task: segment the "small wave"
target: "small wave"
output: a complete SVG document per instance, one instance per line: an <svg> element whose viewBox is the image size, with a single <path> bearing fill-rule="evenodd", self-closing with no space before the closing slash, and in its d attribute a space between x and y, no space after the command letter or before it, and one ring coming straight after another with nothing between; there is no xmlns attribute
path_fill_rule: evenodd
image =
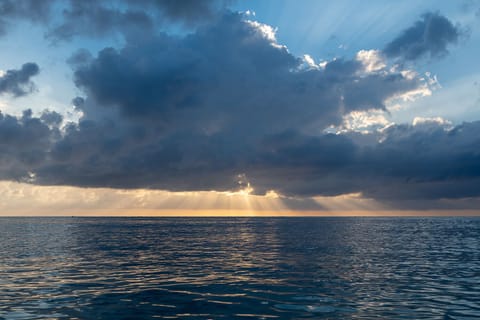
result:
<svg viewBox="0 0 480 320"><path fill-rule="evenodd" d="M323 306L307 305L285 304L277 304L276 303L275 308L283 310L298 311L303 311L313 313L330 313L335 311L336 310L334 307L330 306Z"/></svg>

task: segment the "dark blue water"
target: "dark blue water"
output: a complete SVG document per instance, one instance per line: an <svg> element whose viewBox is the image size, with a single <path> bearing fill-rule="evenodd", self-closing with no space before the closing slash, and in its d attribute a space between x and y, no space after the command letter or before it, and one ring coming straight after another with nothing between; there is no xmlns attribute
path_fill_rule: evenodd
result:
<svg viewBox="0 0 480 320"><path fill-rule="evenodd" d="M0 319L306 319L480 319L480 219L468 218L161 218L0 218Z"/></svg>

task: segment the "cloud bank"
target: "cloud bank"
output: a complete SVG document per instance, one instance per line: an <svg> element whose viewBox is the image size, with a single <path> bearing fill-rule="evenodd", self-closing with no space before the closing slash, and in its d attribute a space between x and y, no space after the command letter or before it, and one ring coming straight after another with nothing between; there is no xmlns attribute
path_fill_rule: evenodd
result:
<svg viewBox="0 0 480 320"><path fill-rule="evenodd" d="M43 185L66 185L84 187L137 188L177 191L227 191L249 188L257 195L273 191L292 199L297 198L360 193L366 197L388 202L428 199L479 197L480 153L480 122L466 123L453 127L446 122L426 120L409 125L391 125L380 130L363 133L347 130L334 132L352 112L386 111L387 102L429 93L429 83L413 71L396 64L396 59L413 60L423 57L436 57L447 53L447 46L458 39L458 31L449 20L438 14L427 14L387 45L383 51L363 50L352 58L341 58L317 63L310 57L296 57L276 40L274 29L241 14L222 10L221 2L207 1L178 2L177 1L145 1L135 2L125 1L123 6L113 8L97 2L73 2L64 12L65 22L49 34L59 39L68 39L79 34L95 32L100 35L126 27L131 31L130 22L146 31L151 25L151 16L139 9L155 7L160 18L194 22L200 17L192 13L199 10L208 21L196 25L193 32L183 35L144 32L141 36L126 37L123 48L105 48L95 54L81 49L69 59L76 86L83 95L73 99L73 104L83 114L78 123L68 123L57 113L45 112L37 117L26 111L21 118L3 114L0 119L0 179L22 181ZM28 92L30 77L39 72L35 64L25 64L21 70L9 70L0 80L0 91L19 96Z"/></svg>

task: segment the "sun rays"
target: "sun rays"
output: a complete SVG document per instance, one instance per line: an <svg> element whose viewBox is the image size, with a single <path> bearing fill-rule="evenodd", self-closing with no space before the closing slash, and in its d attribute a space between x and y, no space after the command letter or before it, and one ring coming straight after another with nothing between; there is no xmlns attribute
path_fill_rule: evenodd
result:
<svg viewBox="0 0 480 320"><path fill-rule="evenodd" d="M287 197L271 190L262 195L254 194L254 187L247 183L243 188L236 191L220 192L215 191L175 192L148 189L132 190L100 188L83 188L59 186L38 186L24 183L12 182L0 182L0 193L2 197L0 204L0 215L9 216L23 215L34 216L136 216L206 216L219 217L236 216L251 217L274 216L356 216L441 215L477 215L478 211L461 208L456 209L452 204L447 201L442 202L449 210L398 210L378 201L366 198L358 193L335 196L327 196L308 198Z"/></svg>

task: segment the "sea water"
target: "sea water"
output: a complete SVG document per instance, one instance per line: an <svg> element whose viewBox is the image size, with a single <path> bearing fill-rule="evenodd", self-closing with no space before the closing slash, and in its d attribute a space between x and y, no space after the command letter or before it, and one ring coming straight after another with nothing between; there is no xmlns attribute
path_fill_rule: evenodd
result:
<svg viewBox="0 0 480 320"><path fill-rule="evenodd" d="M0 319L301 319L480 319L480 219L476 218L0 218Z"/></svg>

